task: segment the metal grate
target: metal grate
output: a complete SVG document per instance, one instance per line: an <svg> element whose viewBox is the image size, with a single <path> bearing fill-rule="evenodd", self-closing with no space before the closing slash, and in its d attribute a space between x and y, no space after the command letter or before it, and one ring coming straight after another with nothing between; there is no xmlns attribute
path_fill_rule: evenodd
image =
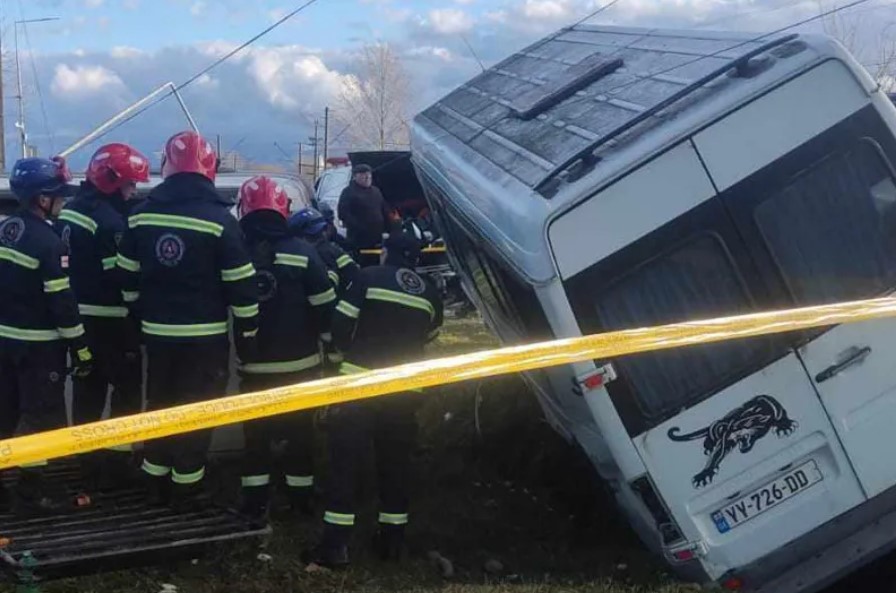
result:
<svg viewBox="0 0 896 593"><path fill-rule="evenodd" d="M138 487L97 492L93 497L91 505L80 510L54 516L22 517L12 514L8 508L0 508L0 537L10 541L0 552L0 566L10 580L61 578L154 563L169 559L190 557L201 553L211 545L270 534L270 528L253 525L234 512L220 506L211 505L201 510L178 513L167 507L152 507L145 503L143 493ZM83 491L77 461L65 461L47 470L52 480L62 484L72 497ZM5 479L15 479L12 474Z"/></svg>

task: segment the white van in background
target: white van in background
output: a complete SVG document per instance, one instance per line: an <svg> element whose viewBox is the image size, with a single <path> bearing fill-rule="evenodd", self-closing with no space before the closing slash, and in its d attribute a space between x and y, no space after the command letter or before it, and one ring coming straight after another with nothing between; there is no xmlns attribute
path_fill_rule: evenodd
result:
<svg viewBox="0 0 896 593"><path fill-rule="evenodd" d="M811 35L756 37L741 34L647 30L579 25L556 32L470 80L416 117L411 131L414 163L457 270L486 321L506 343L566 337L718 316L882 296L896 289L896 108L863 68L835 40ZM642 539L686 578L735 590L787 592L816 590L896 545L896 400L896 319L878 321L603 360L527 373L554 428L585 450Z"/></svg>

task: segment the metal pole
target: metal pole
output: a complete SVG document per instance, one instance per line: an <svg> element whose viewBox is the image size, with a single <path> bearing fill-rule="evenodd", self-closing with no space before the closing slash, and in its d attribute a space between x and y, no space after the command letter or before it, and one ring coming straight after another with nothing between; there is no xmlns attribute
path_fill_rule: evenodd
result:
<svg viewBox="0 0 896 593"><path fill-rule="evenodd" d="M25 122L24 99L23 100L22 81L19 55L18 44L18 23L14 23L14 46L15 60L17 75L17 88L18 118L17 127L19 131L19 135L21 148L21 154L22 158L27 157Z"/></svg>
<svg viewBox="0 0 896 593"><path fill-rule="evenodd" d="M324 121L323 154L324 168L326 168L327 159L328 159L329 123L329 108L327 105L325 108Z"/></svg>
<svg viewBox="0 0 896 593"><path fill-rule="evenodd" d="M318 135L319 121L315 120L314 124L313 151L313 174L312 181L316 180L318 175Z"/></svg>
<svg viewBox="0 0 896 593"><path fill-rule="evenodd" d="M298 164L299 171L300 177L303 173L303 143L299 143Z"/></svg>
<svg viewBox="0 0 896 593"><path fill-rule="evenodd" d="M176 88L173 83L168 82L106 121L80 140L60 153L60 156L67 156L86 145L115 125L126 118L152 100L158 95L167 90ZM191 125L195 126L184 105L181 101L181 106ZM199 132L194 126L194 130Z"/></svg>
<svg viewBox="0 0 896 593"><path fill-rule="evenodd" d="M4 105L3 94L3 88L2 55L2 39L0 39L0 171L6 171L5 131Z"/></svg>

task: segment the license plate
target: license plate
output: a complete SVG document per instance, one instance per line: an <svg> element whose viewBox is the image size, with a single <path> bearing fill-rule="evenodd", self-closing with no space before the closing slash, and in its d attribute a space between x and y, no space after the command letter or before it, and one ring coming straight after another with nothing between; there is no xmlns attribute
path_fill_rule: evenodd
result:
<svg viewBox="0 0 896 593"><path fill-rule="evenodd" d="M823 480L823 476L819 470L815 461L808 461L779 478L759 488L716 512L712 513L711 517L719 532L726 533L804 491Z"/></svg>

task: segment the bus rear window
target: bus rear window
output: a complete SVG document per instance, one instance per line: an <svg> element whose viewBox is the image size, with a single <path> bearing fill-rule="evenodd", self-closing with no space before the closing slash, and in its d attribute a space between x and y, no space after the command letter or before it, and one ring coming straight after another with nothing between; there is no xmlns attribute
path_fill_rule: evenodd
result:
<svg viewBox="0 0 896 593"><path fill-rule="evenodd" d="M696 310L701 318L752 311L751 301L721 240L713 234L700 234L676 248L643 264L601 290L594 303L601 325L608 331L627 329L672 323L694 318ZM654 418L673 413L702 399L768 359L771 351L771 343L763 338L703 345L622 357L616 361L632 386L641 412L645 418Z"/></svg>

